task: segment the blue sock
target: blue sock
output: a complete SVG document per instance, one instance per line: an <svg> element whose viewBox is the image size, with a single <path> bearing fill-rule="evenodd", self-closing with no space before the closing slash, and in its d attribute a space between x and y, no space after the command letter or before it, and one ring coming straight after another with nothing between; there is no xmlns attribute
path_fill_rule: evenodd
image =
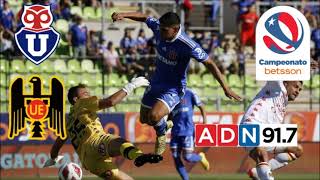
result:
<svg viewBox="0 0 320 180"><path fill-rule="evenodd" d="M201 160L201 156L197 155L199 154L193 153L185 153L183 156L184 160L188 161L186 162L194 163L199 162Z"/></svg>
<svg viewBox="0 0 320 180"><path fill-rule="evenodd" d="M166 126L167 126L166 122L164 118L163 118L154 126L153 126L156 132L157 136L165 135L166 131Z"/></svg>
<svg viewBox="0 0 320 180"><path fill-rule="evenodd" d="M189 177L187 172L180 158L181 157L174 157L174 160L176 169L180 175L183 180L189 180Z"/></svg>

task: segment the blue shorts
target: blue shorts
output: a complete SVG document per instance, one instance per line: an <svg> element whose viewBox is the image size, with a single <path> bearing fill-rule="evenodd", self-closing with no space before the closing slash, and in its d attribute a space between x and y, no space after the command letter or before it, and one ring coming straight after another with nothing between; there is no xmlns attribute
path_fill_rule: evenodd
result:
<svg viewBox="0 0 320 180"><path fill-rule="evenodd" d="M169 111L170 112L172 111L177 104L179 104L185 93L185 90L182 88L166 88L160 87L156 85L148 86L145 91L141 102L142 106L146 107L151 109L153 107L157 100L159 100L165 104Z"/></svg>
<svg viewBox="0 0 320 180"><path fill-rule="evenodd" d="M193 151L194 149L194 137L192 136L174 136L172 135L170 143L170 148L173 149L180 149L189 150Z"/></svg>

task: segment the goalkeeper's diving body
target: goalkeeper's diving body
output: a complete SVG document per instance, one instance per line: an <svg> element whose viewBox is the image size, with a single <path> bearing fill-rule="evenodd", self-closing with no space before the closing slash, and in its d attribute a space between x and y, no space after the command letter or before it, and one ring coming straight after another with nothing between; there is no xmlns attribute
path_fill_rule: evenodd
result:
<svg viewBox="0 0 320 180"><path fill-rule="evenodd" d="M88 88L82 84L70 88L68 94L68 101L72 104L67 122L67 134L70 139L73 146L79 156L81 162L83 167L92 173L104 179L133 179L129 176L120 170L112 163L112 157L122 156L130 160L134 160L134 164L139 167L146 163L157 163L162 160L162 156L151 154L145 154L131 143L122 138L105 132L101 124L96 112L102 109L111 107L119 103L124 98L132 92L135 88L149 85L149 81L143 77L139 77L133 79L122 89L107 98L99 99L95 96L91 96ZM58 156L59 151L67 139L63 140L58 137L51 149L51 159L47 160L44 167L52 166L62 158L62 156Z"/></svg>

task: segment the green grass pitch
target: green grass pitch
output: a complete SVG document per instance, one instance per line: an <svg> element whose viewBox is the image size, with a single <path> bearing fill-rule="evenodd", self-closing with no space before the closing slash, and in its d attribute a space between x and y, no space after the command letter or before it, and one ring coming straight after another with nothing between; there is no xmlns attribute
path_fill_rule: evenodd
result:
<svg viewBox="0 0 320 180"><path fill-rule="evenodd" d="M217 175L192 175L190 176L190 180L241 180L250 179L244 174L235 174L225 175L219 174ZM320 179L320 175L318 174L278 174L274 173L275 177L278 180L318 180ZM158 176L154 177L150 176L144 176L132 177L136 180L164 180L162 179L169 180L180 180L180 177L177 175L171 175L169 176ZM8 178L8 180L22 180L20 179L27 180L33 180L36 178ZM37 178L35 179L42 180L50 180L58 178L56 177L40 177L42 178ZM99 178L92 176L88 177L83 177L83 180L92 180L99 179Z"/></svg>

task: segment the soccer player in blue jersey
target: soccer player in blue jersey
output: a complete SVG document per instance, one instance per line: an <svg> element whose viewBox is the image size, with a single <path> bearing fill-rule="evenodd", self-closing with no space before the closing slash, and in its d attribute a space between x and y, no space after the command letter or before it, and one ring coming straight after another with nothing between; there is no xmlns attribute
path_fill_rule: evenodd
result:
<svg viewBox="0 0 320 180"><path fill-rule="evenodd" d="M194 105L198 107L201 113L203 119L203 123L206 124L206 116L203 104L198 96L191 90L187 88L185 94L183 98L170 114L168 119L172 120L174 125L171 132L171 139L170 146L172 153L173 159L174 157L175 166L178 172L183 180L189 180L188 174L185 168L181 159L181 154L185 161L189 162L194 163L200 162L205 170L209 170L210 166L203 152L197 154L193 152L194 148L194 132L193 113Z"/></svg>
<svg viewBox="0 0 320 180"><path fill-rule="evenodd" d="M138 12L120 13L115 12L111 15L114 22L126 18L141 22L145 22L155 35L157 52L156 69L151 81L150 85L146 90L143 97L140 112L140 121L154 127L157 135L155 147L155 154L161 154L165 151L166 145L166 131L173 126L171 124L166 122L164 117L169 114L174 107L178 104L185 94L186 82L186 74L191 57L195 59L199 62L203 63L218 81L224 90L226 96L240 101L241 98L230 89L225 82L223 77L216 65L209 57L205 51L195 42L187 36L181 27L179 17L176 13L170 12L164 14L159 20Z"/></svg>

